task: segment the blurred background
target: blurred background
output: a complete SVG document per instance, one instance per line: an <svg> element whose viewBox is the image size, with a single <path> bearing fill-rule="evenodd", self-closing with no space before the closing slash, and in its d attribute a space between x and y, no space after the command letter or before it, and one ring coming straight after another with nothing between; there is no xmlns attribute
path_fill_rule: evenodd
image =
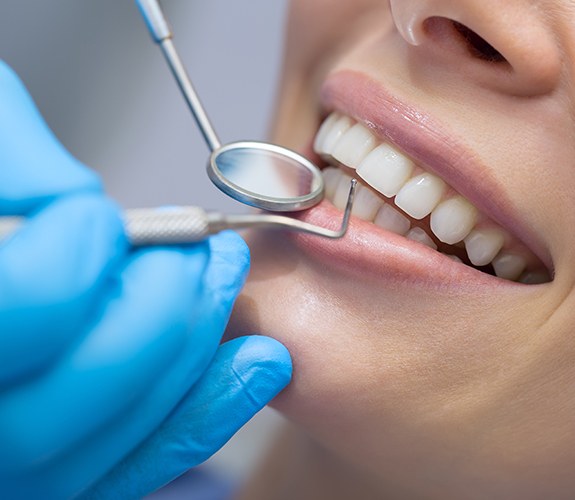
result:
<svg viewBox="0 0 575 500"><path fill-rule="evenodd" d="M133 0L2 0L0 23L0 57L16 70L27 86L49 124L66 147L79 159L102 174L108 193L125 207L150 206L170 204L196 204L206 208L240 212L243 206L227 198L212 186L204 172L208 151L159 50L152 42ZM164 0L163 6L173 26L176 43L221 140L265 139L272 111L281 60L284 22L287 0ZM269 438L279 426L280 418L271 410L264 410L208 463L209 467L234 480L241 479L259 460Z"/></svg>

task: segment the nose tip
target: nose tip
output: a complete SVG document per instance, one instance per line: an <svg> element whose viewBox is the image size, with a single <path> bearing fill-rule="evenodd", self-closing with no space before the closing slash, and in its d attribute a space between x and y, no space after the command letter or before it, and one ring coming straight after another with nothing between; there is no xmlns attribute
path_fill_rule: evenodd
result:
<svg viewBox="0 0 575 500"><path fill-rule="evenodd" d="M558 85L561 71L561 53L551 28L538 9L534 9L531 3L520 0L457 0L390 0L393 18L398 31L407 42L420 50L433 49L446 64L455 65L462 72L469 69L465 76L477 79L481 84L506 93L529 96L548 94Z"/></svg>

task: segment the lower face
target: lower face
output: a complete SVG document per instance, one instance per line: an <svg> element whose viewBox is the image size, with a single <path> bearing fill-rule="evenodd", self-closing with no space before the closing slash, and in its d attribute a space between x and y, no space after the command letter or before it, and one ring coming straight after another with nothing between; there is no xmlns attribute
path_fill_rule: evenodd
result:
<svg viewBox="0 0 575 500"><path fill-rule="evenodd" d="M479 57L476 51L496 49L505 56L507 47L482 45L455 25L428 24L424 43L412 47L402 36L386 1L296 0L291 5L287 58L275 130L277 142L306 154L326 168L327 200L300 217L333 229L340 224L349 175L357 178L362 186L348 235L340 242L293 234L257 233L248 236L253 265L249 281L239 301L229 329L234 336L258 332L275 337L290 349L294 364L294 380L273 404L326 447L398 489L430 496L445 490L477 491L478 497L503 497L520 484L529 497L575 484L568 466L575 458L574 338L570 329L575 320L573 248L575 244L575 185L573 119L568 109L574 99L564 71L554 80L528 80L527 69L515 81L496 65L513 63L513 52L504 63ZM513 8L522 9L522 1L513 1ZM465 0L453 8L467 9Z"/></svg>

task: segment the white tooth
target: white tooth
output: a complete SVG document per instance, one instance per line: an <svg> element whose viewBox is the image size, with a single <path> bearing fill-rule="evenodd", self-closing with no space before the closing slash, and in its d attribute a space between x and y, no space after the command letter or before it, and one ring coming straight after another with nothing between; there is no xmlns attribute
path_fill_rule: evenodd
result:
<svg viewBox="0 0 575 500"><path fill-rule="evenodd" d="M417 176L409 180L400 190L395 199L395 204L413 218L418 219L422 219L429 215L438 204L445 191L446 187L445 183L438 177L432 174L426 173Z"/></svg>
<svg viewBox="0 0 575 500"><path fill-rule="evenodd" d="M541 270L539 271L534 271L526 272L522 274L519 280L521 283L528 284L542 284L551 281L549 274L546 270Z"/></svg>
<svg viewBox="0 0 575 500"><path fill-rule="evenodd" d="M472 230L476 223L478 213L477 209L461 196L456 196L440 203L433 211L431 215L431 229L441 242L448 244L454 244L463 240Z"/></svg>
<svg viewBox="0 0 575 500"><path fill-rule="evenodd" d="M322 170L322 174L324 179L325 187L325 197L330 201L334 199L335 192L341 176L342 174L339 169L333 167L329 167Z"/></svg>
<svg viewBox="0 0 575 500"><path fill-rule="evenodd" d="M378 191L390 198L396 195L401 188L408 180L413 172L414 167L414 163L390 145L384 143L379 146L370 153L361 163L357 169L357 174Z"/></svg>
<svg viewBox="0 0 575 500"><path fill-rule="evenodd" d="M339 140L333 150L332 155L336 160L351 168L356 168L362 161L377 145L377 140L367 128L360 124L355 124Z"/></svg>
<svg viewBox="0 0 575 500"><path fill-rule="evenodd" d="M352 215L356 216L367 221L372 221L382 206L383 204L382 200L368 188L364 186L358 185L352 210Z"/></svg>
<svg viewBox="0 0 575 500"><path fill-rule="evenodd" d="M411 240L416 241L425 245L437 251L437 246L432 239L423 229L417 227L412 229L407 233L406 237Z"/></svg>
<svg viewBox="0 0 575 500"><path fill-rule="evenodd" d="M409 232L411 225L409 219L398 211L394 209L391 205L385 204L378 212L375 217L374 224L396 234L405 235Z"/></svg>
<svg viewBox="0 0 575 500"><path fill-rule="evenodd" d="M514 281L520 277L526 266L526 261L523 257L516 255L505 253L500 253L492 262L496 275L501 278Z"/></svg>
<svg viewBox="0 0 575 500"><path fill-rule="evenodd" d="M342 115L336 112L332 112L329 116L322 124L315 138L314 145L314 149L319 155L322 151L323 145L327 136L336 122L340 119Z"/></svg>
<svg viewBox="0 0 575 500"><path fill-rule="evenodd" d="M341 210L345 209L349 195L350 187L351 177L344 174L342 174L336 188L333 200L333 204Z"/></svg>
<svg viewBox="0 0 575 500"><path fill-rule="evenodd" d="M350 118L346 116L342 116L331 125L323 138L323 142L316 151L318 154L331 155L336 145L342 136L354 125L354 121Z"/></svg>
<svg viewBox="0 0 575 500"><path fill-rule="evenodd" d="M505 234L500 230L496 228L486 228L482 229L474 229L465 239L465 244L467 253L472 264L479 266L483 266L492 262L503 246L505 241Z"/></svg>

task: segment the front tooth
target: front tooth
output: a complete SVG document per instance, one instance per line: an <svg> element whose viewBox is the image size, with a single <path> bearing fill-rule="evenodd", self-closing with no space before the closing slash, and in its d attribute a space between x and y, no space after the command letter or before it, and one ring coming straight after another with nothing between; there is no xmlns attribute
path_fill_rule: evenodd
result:
<svg viewBox="0 0 575 500"><path fill-rule="evenodd" d="M367 221L373 221L383 204L382 200L368 188L364 186L359 185L356 191L354 204L352 210L352 215L356 216ZM348 190L349 192L349 185Z"/></svg>
<svg viewBox="0 0 575 500"><path fill-rule="evenodd" d="M335 195L336 190L341 176L342 175L338 169L334 167L329 167L322 170L322 174L324 179L325 189L325 197L329 200L333 200Z"/></svg>
<svg viewBox="0 0 575 500"><path fill-rule="evenodd" d="M477 209L461 196L456 196L440 203L433 211L431 215L431 229L441 242L448 244L454 244L463 240L472 230L476 223L478 213Z"/></svg>
<svg viewBox="0 0 575 500"><path fill-rule="evenodd" d="M422 219L429 215L438 204L446 189L445 183L438 177L432 174L427 173L417 176L408 181L400 190L395 199L395 204L410 216L416 219Z"/></svg>
<svg viewBox="0 0 575 500"><path fill-rule="evenodd" d="M377 145L377 140L369 130L360 124L355 124L341 137L333 149L332 156L338 161L351 168L356 168L362 161Z"/></svg>
<svg viewBox="0 0 575 500"><path fill-rule="evenodd" d="M514 281L520 277L526 266L526 260L522 257L517 255L506 253L500 253L492 262L495 273L498 277L509 280Z"/></svg>
<svg viewBox="0 0 575 500"><path fill-rule="evenodd" d="M354 121L350 118L346 116L342 116L328 126L320 144L318 140L316 151L318 154L331 155L336 145L342 136L354 125Z"/></svg>
<svg viewBox="0 0 575 500"><path fill-rule="evenodd" d="M390 205L387 204L380 208L374 220L374 224L396 234L405 235L410 231L411 224L408 218L395 209Z"/></svg>
<svg viewBox="0 0 575 500"><path fill-rule="evenodd" d="M330 132L335 123L340 119L342 115L336 112L330 114L328 118L323 122L316 136L314 143L314 149L318 154L322 152L323 147L325 140L327 136Z"/></svg>
<svg viewBox="0 0 575 500"><path fill-rule="evenodd" d="M407 233L406 238L423 244L437 251L437 246L432 239L423 229L417 227L412 229Z"/></svg>
<svg viewBox="0 0 575 500"><path fill-rule="evenodd" d="M401 188L409 179L414 169L414 163L391 146L384 143L373 150L359 165L357 169L357 174L378 191L390 198L396 195Z"/></svg>
<svg viewBox="0 0 575 500"><path fill-rule="evenodd" d="M351 178L345 174L341 174L341 176L336 188L334 195L333 202L334 206L343 211L345 209L349 195Z"/></svg>
<svg viewBox="0 0 575 500"><path fill-rule="evenodd" d="M471 263L477 266L484 266L492 262L503 246L505 241L505 235L501 230L494 228L474 229L465 239L466 250Z"/></svg>

